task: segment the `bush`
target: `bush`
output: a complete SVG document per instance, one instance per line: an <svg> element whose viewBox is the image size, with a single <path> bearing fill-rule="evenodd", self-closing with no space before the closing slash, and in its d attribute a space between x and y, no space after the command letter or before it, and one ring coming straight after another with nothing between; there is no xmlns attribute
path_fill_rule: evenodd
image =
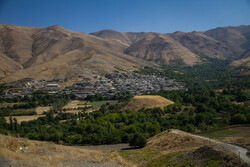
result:
<svg viewBox="0 0 250 167"><path fill-rule="evenodd" d="M147 141L144 135L143 135L139 133L135 133L133 137L130 141L129 145L134 147L143 148L145 145L146 147Z"/></svg>
<svg viewBox="0 0 250 167"><path fill-rule="evenodd" d="M231 122L234 124L243 124L247 122L247 119L245 114L236 114L232 117Z"/></svg>

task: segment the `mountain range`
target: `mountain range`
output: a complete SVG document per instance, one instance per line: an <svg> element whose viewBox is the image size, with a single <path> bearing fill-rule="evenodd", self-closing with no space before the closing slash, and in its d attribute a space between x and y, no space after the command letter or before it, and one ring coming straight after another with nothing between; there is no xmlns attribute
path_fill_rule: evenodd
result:
<svg viewBox="0 0 250 167"><path fill-rule="evenodd" d="M198 63L202 63L202 57L207 57L232 60L231 66L245 66L250 67L250 26L226 27L221 27L202 32L180 32L161 34L162 33L144 32L137 33L133 32L124 33L111 30L104 30L89 34L71 31L56 25L44 28L26 27L2 24L0 27L0 72L1 82L13 83L17 81L35 80L46 79L44 80L62 79L73 80L86 77L87 78L91 77L95 74L105 74L114 70L123 71L132 71L140 67L149 66L153 66L159 64L179 64L187 66L192 66Z"/></svg>

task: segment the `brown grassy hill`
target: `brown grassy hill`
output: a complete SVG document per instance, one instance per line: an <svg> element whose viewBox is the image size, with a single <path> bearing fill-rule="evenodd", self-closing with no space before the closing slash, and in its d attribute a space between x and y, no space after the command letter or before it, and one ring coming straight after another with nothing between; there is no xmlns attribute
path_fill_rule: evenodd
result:
<svg viewBox="0 0 250 167"><path fill-rule="evenodd" d="M222 42L229 46L234 52L236 55L237 56L241 55L244 51L249 50L250 50L250 46L245 44L249 43L250 33L250 26L240 26L236 27L220 27L206 31L207 32L203 33L210 37Z"/></svg>
<svg viewBox="0 0 250 167"><path fill-rule="evenodd" d="M131 43L130 39L128 39L128 37L123 33L112 30L101 30L103 31L99 31L94 33L89 33L92 35L105 39L110 39L120 43L126 46L129 46Z"/></svg>
<svg viewBox="0 0 250 167"><path fill-rule="evenodd" d="M156 150L170 153L174 152L185 151L193 150L198 148L202 146L204 146L208 144L208 141L203 140L192 137L187 135L181 134L176 134L170 131L165 131L156 135L149 139L146 148Z"/></svg>
<svg viewBox="0 0 250 167"><path fill-rule="evenodd" d="M238 157L234 154L224 150L217 144L211 144L207 141L191 136L184 132L180 134L173 133L172 131L165 131L156 135L149 139L147 146L142 149L124 151L120 153L124 158L134 163L138 166L145 167L143 166L152 167L162 167L166 166L170 167L179 166L223 166L231 167L238 166L244 166L244 167L248 166L241 161L239 165Z"/></svg>
<svg viewBox="0 0 250 167"><path fill-rule="evenodd" d="M182 63L189 66L201 62L199 55L214 57L225 59L230 58L236 61L231 64L238 66L242 65L250 67L249 63L250 39L250 26L228 27L217 28L204 32L195 32L189 33L179 32L170 34L148 33L143 32L139 33L130 32L124 33L111 30L105 30L90 34L75 32L68 30L56 25L44 28L25 27L10 25L0 25L0 74L1 82L13 82L26 79L35 80L44 79L48 80L55 79L67 79L72 81L80 77L91 77L94 73L103 74L119 69L124 70L133 70L142 66L153 66L153 62L170 64L175 63L179 64Z"/></svg>
<svg viewBox="0 0 250 167"><path fill-rule="evenodd" d="M167 64L177 63L180 61L187 65L193 65L199 62L200 61L197 55L196 55L186 48L184 47L178 42L168 35L158 35L154 36L150 36L142 39L134 43L129 47L126 49L124 53L131 55L138 58L150 61L155 61L162 64L164 63Z"/></svg>
<svg viewBox="0 0 250 167"><path fill-rule="evenodd" d="M246 52L248 53L245 53L244 57L241 58L241 59L233 61L231 65L236 66L245 66L250 67L250 51Z"/></svg>
<svg viewBox="0 0 250 167"><path fill-rule="evenodd" d="M0 159L4 159L4 160L9 162L8 166L29 167L64 167L69 166L73 167L84 166L90 166L103 167L108 166L113 167L120 166L118 167L125 166L133 166L118 155L117 153L109 151L101 151L87 150L65 146L55 144L51 142L34 141L22 138L16 138L8 136L0 135ZM3 164L0 162L0 166Z"/></svg>
<svg viewBox="0 0 250 167"><path fill-rule="evenodd" d="M196 53L200 55L205 55L209 57L216 58L222 58L233 57L235 53L234 52L231 48L222 42L212 38L208 36L201 32L193 32L189 33L177 32L169 35L179 42L185 47L192 51L192 52Z"/></svg>
<svg viewBox="0 0 250 167"><path fill-rule="evenodd" d="M128 55L123 54L124 45L116 42L96 37L88 34L70 31L56 25L45 28L37 28L6 25L0 25L1 34L0 35L0 60L5 60L0 62L0 77L3 77L2 82L13 82L24 78L39 79L71 79L80 76L90 76L94 73L103 73L112 71L116 69L128 70L132 70L136 67L147 65L151 66L150 63L140 60Z"/></svg>
<svg viewBox="0 0 250 167"><path fill-rule="evenodd" d="M113 40L122 44L123 44L125 49L133 43L136 42L141 39L145 37L150 36L157 34L158 33L154 33L148 32L149 33L143 32L138 33L132 32L123 33L112 30L102 30L97 32L91 33L90 34L104 39L108 39Z"/></svg>
<svg viewBox="0 0 250 167"><path fill-rule="evenodd" d="M162 108L171 104L173 104L175 103L162 97L157 95L144 95L142 96L136 96L131 99L125 106L123 109L124 110L130 110L137 111L143 108L151 108L158 107Z"/></svg>
<svg viewBox="0 0 250 167"><path fill-rule="evenodd" d="M229 47L233 54L232 57L236 59L236 62L233 62L232 65L239 66L243 65L244 66L250 67L249 61L250 43L250 25L246 26L242 26L234 27L231 26L227 27L221 27L210 30L203 33L210 37L222 42Z"/></svg>

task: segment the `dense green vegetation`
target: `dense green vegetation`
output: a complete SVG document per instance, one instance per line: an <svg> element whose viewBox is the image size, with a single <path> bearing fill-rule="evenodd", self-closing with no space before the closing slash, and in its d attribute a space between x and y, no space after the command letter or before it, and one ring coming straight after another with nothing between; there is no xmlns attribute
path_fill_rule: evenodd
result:
<svg viewBox="0 0 250 167"><path fill-rule="evenodd" d="M225 60L215 59L207 57L203 58L207 60L203 63L192 66L190 66L164 65L160 67L153 68L149 67L145 67L144 69L139 69L138 73L146 75L156 75L164 77L168 76L168 78L187 83L188 88L199 87L208 87L214 89L225 89L229 93L239 93L240 90L249 89L250 87L250 76L243 76L229 66L230 62L229 60Z"/></svg>
<svg viewBox="0 0 250 167"><path fill-rule="evenodd" d="M34 102L26 102L28 103L15 104L11 107L12 106L2 107L0 109L0 116L13 116L30 115L35 115L36 113L33 109L37 107L37 104Z"/></svg>
<svg viewBox="0 0 250 167"><path fill-rule="evenodd" d="M17 124L13 119L8 125L2 117L0 123L0 133L18 133L22 136L32 139L67 143L70 144L109 144L125 142L130 142L130 146L143 147L146 143L146 139L166 129L175 128L190 132L205 131L209 131L236 124L250 124L250 108L236 102L249 101L249 94L245 90L249 89L250 85L250 76L243 77L231 71L227 65L230 62L216 59L210 59L207 63L196 65L192 67L179 67L171 65L153 69L148 67L137 71L143 74L151 74L165 76L187 83L187 91L162 91L150 93L162 96L175 102L176 103L163 109L159 108L147 109L143 109L137 112L131 111L122 111L121 109L126 102L132 95L128 92L117 94L114 99L118 99L120 103L113 105L106 103L101 106L100 109L91 113L86 113L84 109L78 114L71 114L61 111L62 106L66 104L69 100L75 98L73 95L60 94L54 95L49 95L44 92L35 92L32 98L27 97L23 100L28 104L32 102L40 106L45 106L49 105L53 106L52 110L44 116L34 121L24 122ZM90 100L105 100L101 94L87 97ZM217 89L223 89L221 93L216 92ZM58 111L58 116L53 114ZM66 120L66 122L60 122L60 120Z"/></svg>
<svg viewBox="0 0 250 167"><path fill-rule="evenodd" d="M74 99L75 99L75 95L70 94L70 95L63 94L49 95L47 92L43 91L37 91L33 93L32 98L28 96L27 96L22 99L19 98L9 99L4 100L7 102L21 102L19 101L23 102L19 104L15 104L11 107L12 106L2 107L0 109L0 116L13 116L30 115L34 115L37 113L33 110L32 111L29 109L33 109L35 108L39 106L52 106L51 109L52 111L56 112L61 110L64 105L68 103L69 100Z"/></svg>
<svg viewBox="0 0 250 167"><path fill-rule="evenodd" d="M133 146L143 147L145 144L145 139L150 137L164 130L171 128L177 128L185 131L194 132L198 130L206 131L215 129L233 124L235 124L235 119L238 119L237 114L245 115L246 119L241 123L250 123L250 109L241 105L237 105L230 102L227 98L210 96L210 90L208 96L205 96L205 94L200 94L194 95L193 104L195 107L186 106L192 98L188 96L189 92L183 92L183 100L179 103L174 104L167 107L163 110L159 108L147 109L143 109L137 112L131 111L121 111L120 109L122 106L118 104L114 105L104 104L100 109L89 114L85 113L84 111L78 114L69 114L61 112L55 117L53 111L47 113L46 117L42 117L35 121L23 122L19 125L3 123L6 121L1 121L2 132L6 132L19 133L21 136L39 140L45 140L57 142L61 141L65 143L76 144L107 144L125 142L129 142ZM166 95L176 95L175 91L170 92L165 92ZM68 121L61 123L59 120L65 119Z"/></svg>

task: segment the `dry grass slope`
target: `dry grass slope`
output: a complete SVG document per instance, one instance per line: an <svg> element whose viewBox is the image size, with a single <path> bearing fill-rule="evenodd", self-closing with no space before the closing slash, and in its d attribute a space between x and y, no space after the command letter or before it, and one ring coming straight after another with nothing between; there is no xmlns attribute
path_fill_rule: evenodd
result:
<svg viewBox="0 0 250 167"><path fill-rule="evenodd" d="M133 97L123 109L124 110L132 110L137 111L143 108L151 108L158 107L163 108L171 104L173 104L175 103L171 101L160 96L156 95L144 95L142 96L137 96Z"/></svg>
<svg viewBox="0 0 250 167"><path fill-rule="evenodd" d="M10 136L6 136L0 135L0 157L5 160L9 161L12 166L27 167L56 167L69 166L73 167L80 166L96 166L100 167L105 166L133 166L118 155L117 153L108 151L94 151L75 148L66 146L58 145L50 142L46 142L34 141L22 138L15 138ZM19 149L23 147L25 149Z"/></svg>
<svg viewBox="0 0 250 167"><path fill-rule="evenodd" d="M234 154L224 150L220 146L220 144L211 143L207 141L191 136L184 132L179 134L177 134L171 131L165 131L148 139L148 145L142 149L122 151L119 152L121 156L130 161L141 167L147 166L148 167L163 167L167 166L171 167L182 166L225 166L230 167L241 166L247 167L247 164L244 164L242 160L239 165L238 157Z"/></svg>
<svg viewBox="0 0 250 167"><path fill-rule="evenodd" d="M154 150L157 150L166 153L170 153L182 151L186 151L193 150L205 145L209 144L207 141L195 138L187 135L179 134L172 133L171 131L165 131L161 133L157 135L156 135L149 139L146 148Z"/></svg>

